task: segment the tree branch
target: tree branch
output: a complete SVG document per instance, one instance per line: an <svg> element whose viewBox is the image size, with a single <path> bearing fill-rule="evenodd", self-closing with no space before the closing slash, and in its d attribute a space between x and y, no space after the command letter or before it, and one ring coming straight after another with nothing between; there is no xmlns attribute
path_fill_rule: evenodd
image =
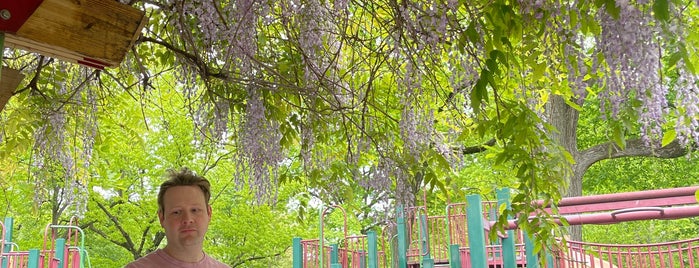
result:
<svg viewBox="0 0 699 268"><path fill-rule="evenodd" d="M602 160L626 157L636 157L641 156L667 159L680 157L686 155L689 151L687 147L681 145L677 139L662 148L653 148L640 139L635 139L633 140L628 140L625 148L623 149L619 147L613 142L609 142L597 145L580 152L580 157L576 158L578 168L585 170L593 164Z"/></svg>
<svg viewBox="0 0 699 268"><path fill-rule="evenodd" d="M125 231L116 217L110 213L108 209L100 202L94 198L93 199L93 200L98 206L107 216L112 222L119 232L124 238L126 242L127 247L123 247L126 249L135 254L134 250L135 250L134 244L128 232Z"/></svg>
<svg viewBox="0 0 699 268"><path fill-rule="evenodd" d="M265 256L252 256L248 258L243 259L237 258L237 259L236 263L232 264L232 267L236 267L241 266L247 263L252 261L265 259L277 257L281 256L290 247L287 247L287 248L280 252L279 252Z"/></svg>
<svg viewBox="0 0 699 268"><path fill-rule="evenodd" d="M461 151L464 155L479 153L485 151L487 146L492 146L495 144L496 140L494 138L490 140L481 145L466 147L462 148Z"/></svg>

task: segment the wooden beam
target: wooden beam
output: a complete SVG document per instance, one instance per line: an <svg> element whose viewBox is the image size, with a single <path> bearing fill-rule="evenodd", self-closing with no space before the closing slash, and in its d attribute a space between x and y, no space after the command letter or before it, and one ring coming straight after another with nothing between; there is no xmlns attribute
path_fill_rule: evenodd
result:
<svg viewBox="0 0 699 268"><path fill-rule="evenodd" d="M145 26L147 19L144 12L140 10L113 0L44 0L16 33L7 33L5 42L7 47L13 47L31 51L96 68L113 67L118 66L140 35L141 29Z"/></svg>
<svg viewBox="0 0 699 268"><path fill-rule="evenodd" d="M2 111L9 100L13 95L15 90L16 90L24 76L19 70L3 67L1 71L0 84L0 111Z"/></svg>

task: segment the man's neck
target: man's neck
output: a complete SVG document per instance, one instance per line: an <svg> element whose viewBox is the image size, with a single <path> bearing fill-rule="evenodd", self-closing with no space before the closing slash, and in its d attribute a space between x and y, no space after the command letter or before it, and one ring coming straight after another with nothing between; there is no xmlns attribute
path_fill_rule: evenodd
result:
<svg viewBox="0 0 699 268"><path fill-rule="evenodd" d="M183 262L194 263L201 261L204 257L204 253L202 247L192 248L178 248L170 245L166 245L163 249L164 252L173 258Z"/></svg>

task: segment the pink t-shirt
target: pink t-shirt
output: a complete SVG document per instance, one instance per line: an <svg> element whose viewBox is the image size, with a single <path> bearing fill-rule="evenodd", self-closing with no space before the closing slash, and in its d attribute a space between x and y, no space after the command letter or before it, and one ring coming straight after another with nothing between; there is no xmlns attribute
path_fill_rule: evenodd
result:
<svg viewBox="0 0 699 268"><path fill-rule="evenodd" d="M165 253L162 249L159 249L126 265L125 268L157 268L170 267L193 268L229 268L231 267L218 261L205 254L204 258L200 261L196 263L190 263L179 261Z"/></svg>

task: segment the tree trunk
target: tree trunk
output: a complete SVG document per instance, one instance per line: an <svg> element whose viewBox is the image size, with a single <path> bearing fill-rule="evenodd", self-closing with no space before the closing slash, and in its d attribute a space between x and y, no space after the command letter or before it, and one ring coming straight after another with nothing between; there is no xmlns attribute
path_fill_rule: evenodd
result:
<svg viewBox="0 0 699 268"><path fill-rule="evenodd" d="M552 133L552 138L567 150L572 156L575 162L572 166L572 174L570 178L566 178L568 182L568 188L564 196L569 197L581 196L583 191L583 177L588 168L593 164L601 160L628 157L638 157L675 158L686 155L689 149L675 140L660 148L655 147L640 139L625 140L625 147L621 148L613 142L609 142L598 144L580 151L577 146L577 131L579 115L578 111L567 104L565 100L560 96L554 94L547 105L548 122L555 127L558 132ZM582 226L574 226L569 229L570 240L582 241ZM573 101L582 107L583 99L578 99Z"/></svg>
<svg viewBox="0 0 699 268"><path fill-rule="evenodd" d="M575 162L572 167L572 177L566 179L569 185L567 190L564 194L565 197L579 196L582 195L582 178L586 168L581 168L578 161L581 155L577 147L577 131L579 112L567 104L563 97L557 95L553 95L550 100L547 106L547 111L549 123L555 127L558 132L552 133L553 139L566 149L572 155ZM578 241L582 241L582 230L580 226L572 226L569 230L570 239Z"/></svg>

